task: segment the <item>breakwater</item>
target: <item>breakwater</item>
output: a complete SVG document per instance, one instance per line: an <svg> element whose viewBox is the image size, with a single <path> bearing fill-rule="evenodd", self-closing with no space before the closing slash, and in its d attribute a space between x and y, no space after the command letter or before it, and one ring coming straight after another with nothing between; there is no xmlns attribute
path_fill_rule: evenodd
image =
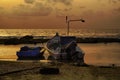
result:
<svg viewBox="0 0 120 80"><path fill-rule="evenodd" d="M12 45L19 44L31 44L44 43L51 39L53 37L47 36L24 36L20 37L14 36L10 37L4 36L5 37L0 37L0 44L6 44L4 45L14 44ZM109 43L116 42L120 43L120 38L112 37L76 37L77 44L78 43Z"/></svg>

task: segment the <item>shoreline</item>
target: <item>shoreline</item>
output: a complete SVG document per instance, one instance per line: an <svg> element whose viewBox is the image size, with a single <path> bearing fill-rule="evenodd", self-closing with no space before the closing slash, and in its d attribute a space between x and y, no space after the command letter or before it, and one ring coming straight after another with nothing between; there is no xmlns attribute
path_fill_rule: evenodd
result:
<svg viewBox="0 0 120 80"><path fill-rule="evenodd" d="M39 73L39 70L43 67L47 67L47 68L51 67L55 67L57 66L53 65L52 66L48 64L40 63L35 63L31 62L33 63L16 62L1 62L0 60L0 68L1 66L0 72L1 76L0 77L1 80L9 80L7 79L13 80L17 79L22 80L34 80L32 79L41 80L45 80L43 79L48 80L75 80L73 79L80 80L78 79L87 80L119 80L120 78L120 67L111 67L107 66L109 67L99 66L101 67L95 66L84 67L80 66L75 66L68 64L60 64L56 67L60 69L60 74L52 75L43 75Z"/></svg>

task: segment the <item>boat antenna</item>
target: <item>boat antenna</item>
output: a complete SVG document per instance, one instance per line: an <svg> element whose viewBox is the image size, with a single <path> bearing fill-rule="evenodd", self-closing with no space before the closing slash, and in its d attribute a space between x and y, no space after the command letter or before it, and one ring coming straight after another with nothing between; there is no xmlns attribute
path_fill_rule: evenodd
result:
<svg viewBox="0 0 120 80"><path fill-rule="evenodd" d="M59 34L60 33L56 32L56 36L59 36Z"/></svg>
<svg viewBox="0 0 120 80"><path fill-rule="evenodd" d="M68 16L66 16L67 29L67 34L69 37L69 32L70 22L74 22L78 21L85 22L85 20L81 18L82 19L77 19L73 20L69 19L71 20L68 20Z"/></svg>

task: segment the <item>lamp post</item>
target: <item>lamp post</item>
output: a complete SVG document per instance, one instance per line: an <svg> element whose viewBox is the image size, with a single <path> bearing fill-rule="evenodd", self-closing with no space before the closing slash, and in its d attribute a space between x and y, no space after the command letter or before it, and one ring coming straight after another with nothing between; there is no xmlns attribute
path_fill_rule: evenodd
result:
<svg viewBox="0 0 120 80"><path fill-rule="evenodd" d="M85 22L85 20L81 19L69 20L68 19L67 15L66 17L67 29L67 34L69 37L69 32L70 22L74 22L78 21Z"/></svg>

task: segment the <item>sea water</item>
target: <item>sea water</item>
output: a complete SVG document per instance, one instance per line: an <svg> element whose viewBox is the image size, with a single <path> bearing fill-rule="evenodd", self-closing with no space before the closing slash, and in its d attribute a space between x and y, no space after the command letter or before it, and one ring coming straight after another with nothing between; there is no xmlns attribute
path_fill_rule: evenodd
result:
<svg viewBox="0 0 120 80"><path fill-rule="evenodd" d="M120 43L110 43L106 44L102 43L94 44L84 44L82 43L77 45L84 51L85 55L84 59L86 63L91 64L120 64ZM20 47L25 46L23 45L29 46L33 46L31 47L36 46L36 47L39 46L43 45L41 44L32 45L30 44L23 44L21 45L0 45L0 60L6 60L10 61L11 60L15 60L17 59L16 52L20 50Z"/></svg>
<svg viewBox="0 0 120 80"><path fill-rule="evenodd" d="M0 34L1 38L3 36L10 36L8 37L13 36L23 36L27 35L38 36L54 36L57 31L60 35L66 35L67 30L65 29L0 29ZM120 38L120 29L70 29L70 30L69 34L73 36L86 37L116 37Z"/></svg>
<svg viewBox="0 0 120 80"><path fill-rule="evenodd" d="M110 43L106 44L102 43L92 44L91 44L82 43L78 44L81 49L85 52L85 58L84 58L86 63L91 64L120 64L120 43ZM0 29L0 36L1 36L0 38L3 38L5 36L10 37L14 36L18 36L18 37L27 35L38 36L54 36L56 32L59 32L60 35L66 35L66 29ZM75 36L84 37L88 36L86 37L113 37L120 38L120 29L70 29L70 35ZM26 45L27 46L41 46L42 44L31 45L31 44L14 45L2 45L1 43L0 48L0 60L9 60L13 59L15 60L17 59L16 52L20 50L20 46L21 47Z"/></svg>

